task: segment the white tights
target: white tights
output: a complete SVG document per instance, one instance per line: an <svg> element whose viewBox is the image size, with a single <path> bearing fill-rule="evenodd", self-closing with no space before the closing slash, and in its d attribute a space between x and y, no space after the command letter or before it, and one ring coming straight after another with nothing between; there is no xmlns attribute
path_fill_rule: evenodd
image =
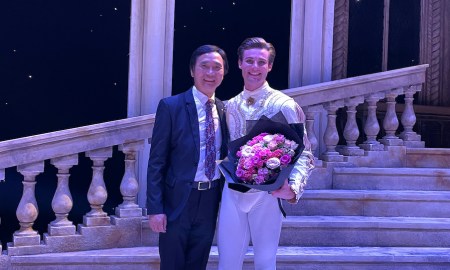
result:
<svg viewBox="0 0 450 270"><path fill-rule="evenodd" d="M243 193L230 189L225 185L223 192L219 215L218 234L219 264L218 270L235 270L242 269L244 257L249 245L249 241L251 237L254 250L254 259L255 269L260 270L276 270L276 254L280 236L282 220L282 215L276 198L264 191Z"/></svg>

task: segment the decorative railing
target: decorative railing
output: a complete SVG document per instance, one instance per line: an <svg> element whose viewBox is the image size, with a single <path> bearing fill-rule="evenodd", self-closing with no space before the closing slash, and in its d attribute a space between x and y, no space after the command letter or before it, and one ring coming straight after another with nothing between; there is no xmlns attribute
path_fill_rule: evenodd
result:
<svg viewBox="0 0 450 270"><path fill-rule="evenodd" d="M23 175L23 193L16 211L17 218L21 228L13 234L13 242L8 245L8 254L13 255L95 249L101 248L124 247L139 245L141 240L141 227L143 211L135 202L139 186L135 174L136 153L143 148L145 140L151 137L154 119L154 115L146 115L137 117L82 127L0 142L0 175L4 180L5 174L4 168L17 167L18 172ZM91 209L83 218L83 223L76 226L68 219L68 215L74 205L69 187L69 169L78 164L78 157L81 152L92 160L92 177L87 196ZM44 163L47 159L51 164L57 168L57 187L51 204L56 218L48 226L48 233L44 234L43 243L37 231L32 228L38 216L38 208L35 195L36 176L44 171ZM103 175L105 161L112 156L112 146L117 146L125 155L125 171L119 188L124 202L115 208L115 215L110 217L102 208L108 196Z"/></svg>
<svg viewBox="0 0 450 270"><path fill-rule="evenodd" d="M326 109L327 123L323 139L327 149L319 158L324 161L344 161L344 156L359 156L364 155L364 151L378 151L383 150L384 146L403 145L410 147L424 147L424 142L420 141L420 136L413 131L416 120L413 104L413 97L415 93L421 91L422 85L425 79L425 73L428 65L421 65L411 67L350 78L302 87L288 89L283 92L294 98L306 113L306 125L309 138L312 144L313 150L317 149L319 141L315 133L314 124L315 115ZM357 147L356 142L361 135L356 120L356 106L367 102L368 114L363 130L367 139ZM337 147L340 137L336 125L337 110L346 107L347 116L343 136L347 144L343 146ZM376 139L380 131L380 127L376 114L377 102L386 98L387 108L382 125L386 135L380 140ZM405 108L400 120L403 127L401 134L396 135L399 124L395 109L396 98L404 94Z"/></svg>
<svg viewBox="0 0 450 270"><path fill-rule="evenodd" d="M135 172L135 168L137 152L143 148L145 141L151 138L154 120L154 115L147 115L88 126L0 142L0 179L5 179L5 168L15 167L23 176L23 193L16 211L17 218L20 228L13 234L13 242L8 244L7 255L32 254L119 247L138 246L142 244L142 230L143 210L135 203L139 187ZM416 120L413 103L413 95L420 90L425 78L426 65L412 67L285 90L284 92L294 98L304 109L306 116L306 129L314 150L318 149L319 141L324 140L327 149L317 158L322 162L343 162L349 157L363 156L368 152L382 151L388 146L425 147L419 136L413 130ZM75 225L67 218L73 206L73 202L68 184L70 176L69 169L78 164L78 157L82 152L93 161L92 178L87 196L91 210L84 215L82 224ZM44 171L44 163L47 159L57 170L57 186L52 202L52 208L56 217L48 226L48 232L42 236L32 227L38 216L35 190L36 176ZM125 171L119 187L124 202L115 208L115 215L109 216L102 208L108 196L103 175L106 160L111 157L113 146L119 146L119 150L125 154ZM322 137L317 135L314 127L317 114L326 111L326 127ZM357 106L364 103L367 105L367 119L362 130L358 127L356 119ZM402 133L398 133L399 123L395 110L396 98L404 94L404 110L400 119L403 129ZM336 124L337 110L346 107L346 120L343 132L339 133ZM381 99L386 101L386 111L381 128L377 119L377 104ZM363 135L367 138L363 143L357 144L358 139ZM343 135L346 145L337 145ZM382 129L385 135L380 139L376 139Z"/></svg>

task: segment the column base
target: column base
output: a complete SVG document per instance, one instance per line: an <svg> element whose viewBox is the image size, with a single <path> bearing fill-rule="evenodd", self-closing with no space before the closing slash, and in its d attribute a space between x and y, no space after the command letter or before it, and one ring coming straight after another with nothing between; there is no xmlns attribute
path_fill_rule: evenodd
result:
<svg viewBox="0 0 450 270"><path fill-rule="evenodd" d="M363 143L359 145L360 148L365 150L366 151L384 151L384 145L378 142L374 142L376 143Z"/></svg>
<svg viewBox="0 0 450 270"><path fill-rule="evenodd" d="M83 224L88 227L99 226L107 226L111 225L110 221L110 217L106 216L102 217L94 217L84 216L83 219Z"/></svg>
<svg viewBox="0 0 450 270"><path fill-rule="evenodd" d="M69 235L73 235L76 233L76 229L75 225L59 226L53 226L49 224L48 227L48 234L51 236L60 236Z"/></svg>
<svg viewBox="0 0 450 270"><path fill-rule="evenodd" d="M18 236L14 235L13 238L13 245L14 247L25 246L39 246L41 241L39 233L35 235L22 235Z"/></svg>
<svg viewBox="0 0 450 270"><path fill-rule="evenodd" d="M341 155L350 156L363 156L364 154L364 150L358 147L354 146L348 147L350 146L342 146L337 149L337 150Z"/></svg>
<svg viewBox="0 0 450 270"><path fill-rule="evenodd" d="M344 160L344 156L339 154L338 152L326 152L321 156L321 160L329 162L343 162Z"/></svg>
<svg viewBox="0 0 450 270"><path fill-rule="evenodd" d="M141 217L143 212L142 213L142 209L137 207L135 208L120 208L120 206L115 209L115 215L120 218L133 217Z"/></svg>
<svg viewBox="0 0 450 270"><path fill-rule="evenodd" d="M378 141L384 145L389 146L402 146L404 145L404 141L398 138L383 138Z"/></svg>

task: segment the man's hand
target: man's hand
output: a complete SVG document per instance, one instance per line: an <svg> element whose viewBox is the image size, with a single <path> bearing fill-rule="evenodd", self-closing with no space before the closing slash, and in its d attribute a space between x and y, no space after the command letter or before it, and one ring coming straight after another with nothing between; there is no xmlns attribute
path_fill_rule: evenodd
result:
<svg viewBox="0 0 450 270"><path fill-rule="evenodd" d="M150 228L151 228L153 232L160 233L164 233L166 232L167 218L165 214L157 214L155 215L150 215L148 216Z"/></svg>
<svg viewBox="0 0 450 270"><path fill-rule="evenodd" d="M288 182L288 179L286 179L282 187L279 189L271 192L272 196L283 199L288 200L294 199L296 195L295 194L291 189Z"/></svg>

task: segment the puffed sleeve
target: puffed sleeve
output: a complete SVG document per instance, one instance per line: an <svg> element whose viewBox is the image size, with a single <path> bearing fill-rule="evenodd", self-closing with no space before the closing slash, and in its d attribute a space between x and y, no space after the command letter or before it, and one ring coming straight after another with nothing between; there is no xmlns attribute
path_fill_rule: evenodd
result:
<svg viewBox="0 0 450 270"><path fill-rule="evenodd" d="M297 203L303 193L307 183L309 177L314 167L314 157L311 148L311 144L307 137L306 129L304 126L304 133L303 140L305 148L301 155L297 161L289 177L289 184L292 190L296 194L295 198L287 201L294 204ZM305 124L305 120L306 118L304 113L300 106L292 99L290 99L284 103L281 110L283 114L287 120L289 124L294 123L301 123Z"/></svg>

